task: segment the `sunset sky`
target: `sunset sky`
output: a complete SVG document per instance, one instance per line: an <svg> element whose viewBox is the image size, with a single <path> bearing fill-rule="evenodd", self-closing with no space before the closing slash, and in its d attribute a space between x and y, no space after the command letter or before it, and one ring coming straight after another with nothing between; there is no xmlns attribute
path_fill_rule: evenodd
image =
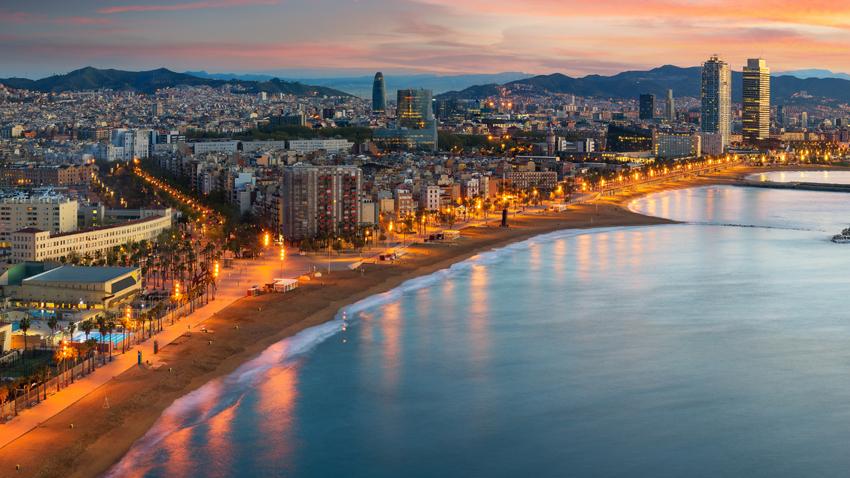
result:
<svg viewBox="0 0 850 478"><path fill-rule="evenodd" d="M822 0L688 0L597 0L593 1L539 0L207 0L167 2L159 0L116 1L96 0L60 0L18 1L0 0L0 77L15 76L39 77L89 66L139 70L163 66L178 71L201 69L213 72L255 72L289 70L296 74L327 76L378 71L394 73L492 73L512 70L533 73L562 72L569 75L606 74L667 64L693 67L713 53L718 53L739 69L747 57L764 56L775 72L811 67L850 72L850 3Z"/></svg>

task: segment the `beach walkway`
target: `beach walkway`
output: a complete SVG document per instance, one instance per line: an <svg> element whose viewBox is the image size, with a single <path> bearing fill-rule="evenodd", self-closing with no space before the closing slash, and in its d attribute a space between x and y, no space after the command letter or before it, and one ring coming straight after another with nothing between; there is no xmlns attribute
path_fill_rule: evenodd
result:
<svg viewBox="0 0 850 478"><path fill-rule="evenodd" d="M171 325L164 319L164 330L139 345L135 345L125 353L114 355L112 361L63 389L51 395L37 406L21 411L15 418L0 426L0 449L38 426L43 422L56 415L115 377L137 365L137 352L141 350L143 362L151 361L154 367L158 363L153 352L154 341L158 342L160 348L165 347L189 331L193 331L207 319L246 295L247 288L254 284L264 284L274 277L279 267L279 262L270 258L265 260L243 261L236 261L233 268L223 270L216 294L217 298ZM108 403L104 403L104 407L108 407Z"/></svg>

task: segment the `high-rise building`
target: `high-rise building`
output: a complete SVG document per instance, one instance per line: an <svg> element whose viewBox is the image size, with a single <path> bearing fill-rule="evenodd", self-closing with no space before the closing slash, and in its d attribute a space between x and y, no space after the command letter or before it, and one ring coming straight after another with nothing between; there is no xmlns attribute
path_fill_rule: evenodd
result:
<svg viewBox="0 0 850 478"><path fill-rule="evenodd" d="M731 133L731 70L728 64L715 55L703 64L701 90L701 131L708 133L718 133L721 139L722 147L728 146Z"/></svg>
<svg viewBox="0 0 850 478"><path fill-rule="evenodd" d="M743 108L742 117L744 141L752 143L769 137L770 113L770 71L764 59L748 59L747 64L743 69Z"/></svg>
<svg viewBox="0 0 850 478"><path fill-rule="evenodd" d="M425 129L429 123L434 121L432 105L432 94L431 90L419 89L403 89L397 91L397 115L400 126L405 127L419 129Z"/></svg>
<svg viewBox="0 0 850 478"><path fill-rule="evenodd" d="M800 127L804 129L808 129L808 113L804 111L804 112L801 113L800 120Z"/></svg>
<svg viewBox="0 0 850 478"><path fill-rule="evenodd" d="M373 140L377 143L391 149L399 148L436 150L438 146L437 123L433 114L432 95L431 90L419 89L402 89L397 92L397 128L378 128L373 131Z"/></svg>
<svg viewBox="0 0 850 478"><path fill-rule="evenodd" d="M641 94L639 97L639 119L644 120L650 120L654 119L655 115L655 94Z"/></svg>
<svg viewBox="0 0 850 478"><path fill-rule="evenodd" d="M284 169L281 197L283 202L282 234L288 240L298 241L306 238L327 237L356 233L360 222L361 170L355 166L317 166L301 163Z"/></svg>
<svg viewBox="0 0 850 478"><path fill-rule="evenodd" d="M667 91L665 109L665 119L669 122L675 122L676 118L675 111L675 106L673 94L673 89L668 89Z"/></svg>
<svg viewBox="0 0 850 478"><path fill-rule="evenodd" d="M372 112L375 114L384 114L386 111L386 94L385 81L382 72L377 72L374 77L372 95Z"/></svg>

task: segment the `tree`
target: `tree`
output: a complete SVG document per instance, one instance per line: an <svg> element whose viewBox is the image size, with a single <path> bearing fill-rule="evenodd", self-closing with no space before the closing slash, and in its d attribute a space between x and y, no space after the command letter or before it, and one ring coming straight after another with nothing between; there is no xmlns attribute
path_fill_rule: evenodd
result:
<svg viewBox="0 0 850 478"><path fill-rule="evenodd" d="M100 315L96 320L98 330L99 334L100 343L105 346L105 340L106 334L108 330L107 323L107 319L105 315Z"/></svg>
<svg viewBox="0 0 850 478"><path fill-rule="evenodd" d="M67 332L71 339L72 341L73 339L73 335L76 330L77 326L75 323L71 322L67 327Z"/></svg>
<svg viewBox="0 0 850 478"><path fill-rule="evenodd" d="M85 340L87 341L89 340L89 336L91 332L94 328L94 323L90 320L86 320L80 324L80 329L84 332L85 336Z"/></svg>
<svg viewBox="0 0 850 478"><path fill-rule="evenodd" d="M58 328L58 324L59 322L57 317L55 313L47 319L47 324L51 331L51 345L53 345L55 337L55 333Z"/></svg>
<svg viewBox="0 0 850 478"><path fill-rule="evenodd" d="M27 333L31 326L31 318L27 316L20 319L19 323L19 327L23 334L24 338L24 355L27 350Z"/></svg>

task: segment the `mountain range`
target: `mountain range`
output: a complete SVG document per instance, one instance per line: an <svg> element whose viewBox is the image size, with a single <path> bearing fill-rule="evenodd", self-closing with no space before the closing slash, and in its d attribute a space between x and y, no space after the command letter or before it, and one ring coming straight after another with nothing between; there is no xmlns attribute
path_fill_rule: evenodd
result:
<svg viewBox="0 0 850 478"><path fill-rule="evenodd" d="M830 71L825 69L803 69L801 70L795 70L782 72L781 75L794 76L798 78L836 78L850 80L850 74Z"/></svg>
<svg viewBox="0 0 850 478"><path fill-rule="evenodd" d="M56 92L107 89L135 91L143 93L152 93L161 88L181 86L201 86L220 87L228 84L240 88L247 93L257 93L263 91L273 94L281 93L303 96L352 96L347 93L331 88L281 80L274 78L263 81L231 80L204 78L182 73L178 73L164 68L138 72L86 67L63 75L56 75L36 80L21 78L0 79L0 84L13 88L47 92Z"/></svg>
<svg viewBox="0 0 850 478"><path fill-rule="evenodd" d="M532 77L530 74L518 72L503 72L492 74L440 75L432 74L398 75L384 73L387 93L391 95L399 89L412 88L423 88L432 90L436 95L447 91L464 89L479 84L504 83ZM374 75L334 77L294 77L288 76L286 71L277 72L237 74L231 73L210 73L203 71L187 71L186 74L209 79L259 81L267 81L273 78L278 78L288 81L294 81L337 89L366 98L371 98Z"/></svg>
<svg viewBox="0 0 850 478"><path fill-rule="evenodd" d="M558 73L547 75L541 75L500 84L491 84L477 85L458 91L453 91L438 95L438 99L480 99L499 94L503 90L531 95L544 95L554 93L573 94L586 97L619 98L635 98L642 93L650 93L662 98L668 89L672 89L675 96L699 97L701 84L701 67L678 67L671 64L645 71L628 71L610 76L593 75L577 78ZM811 96L846 102L850 102L850 80L839 78L801 78L783 74L771 78L771 91L772 101L776 103L785 103L799 93L806 92ZM733 101L741 101L742 72L732 72L732 87Z"/></svg>

